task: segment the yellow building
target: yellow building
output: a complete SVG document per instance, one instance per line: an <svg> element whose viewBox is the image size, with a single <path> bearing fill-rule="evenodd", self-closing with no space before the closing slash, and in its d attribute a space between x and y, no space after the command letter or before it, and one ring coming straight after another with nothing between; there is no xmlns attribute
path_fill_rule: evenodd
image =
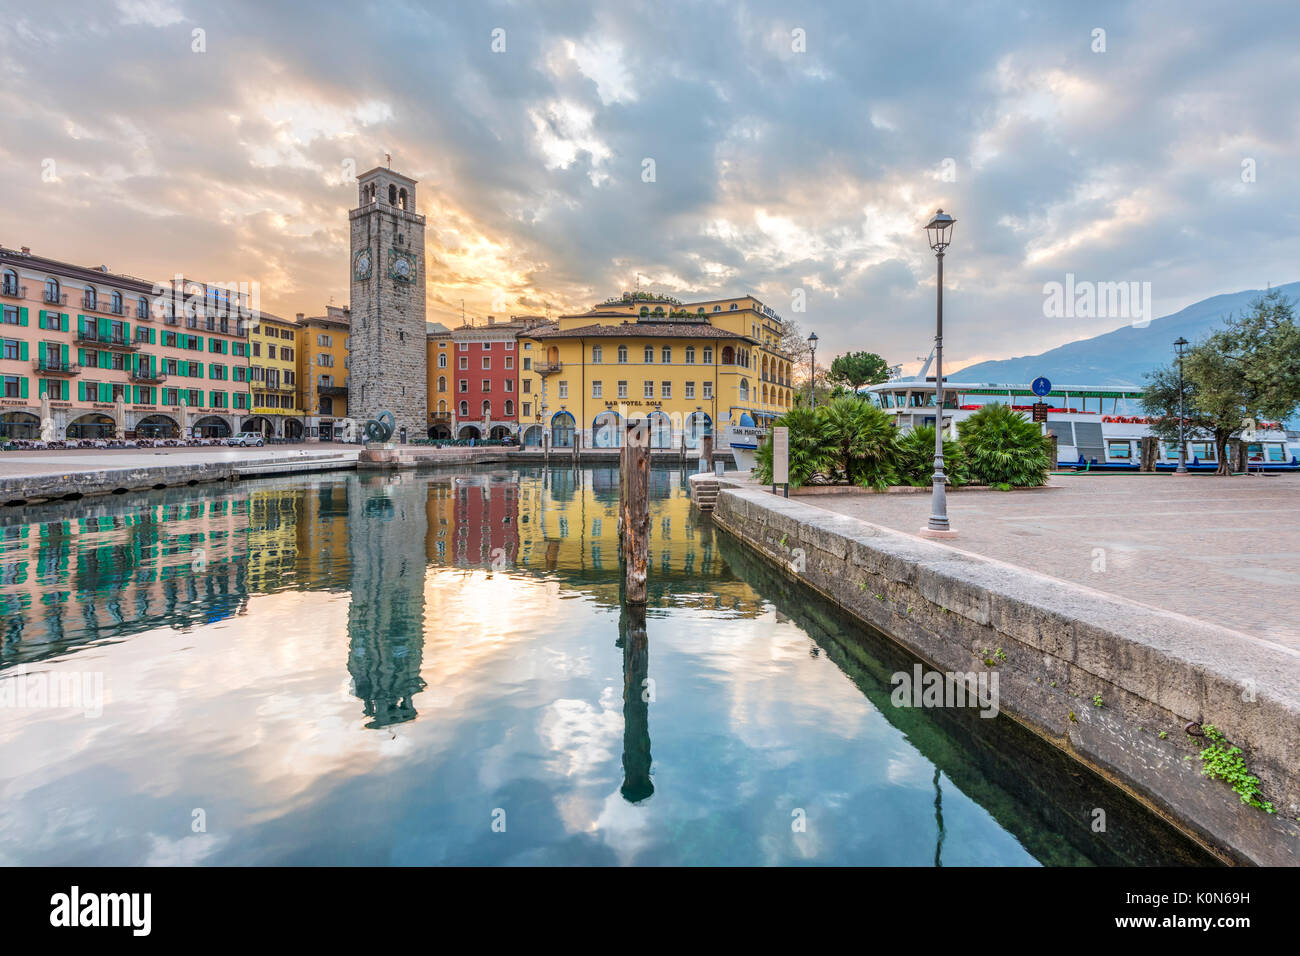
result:
<svg viewBox="0 0 1300 956"><path fill-rule="evenodd" d="M350 310L328 305L326 316L306 317L300 312L297 316L297 378L303 407L306 413L306 433L308 438L325 441L341 439L348 408L348 378L350 339Z"/></svg>
<svg viewBox="0 0 1300 956"><path fill-rule="evenodd" d="M251 369L252 409L250 419L246 420L241 430L262 432L265 436L301 440L306 433L305 416L297 385L298 371L297 360L299 327L293 322L263 313L251 330Z"/></svg>
<svg viewBox="0 0 1300 956"><path fill-rule="evenodd" d="M553 447L617 447L622 441L627 420L649 419L652 448L697 447L701 437L726 424L764 426L793 405L791 356L781 349L782 319L751 295L684 304L671 299L627 293L582 313L561 316L554 327L520 334L519 417L524 445L539 445L545 435Z"/></svg>

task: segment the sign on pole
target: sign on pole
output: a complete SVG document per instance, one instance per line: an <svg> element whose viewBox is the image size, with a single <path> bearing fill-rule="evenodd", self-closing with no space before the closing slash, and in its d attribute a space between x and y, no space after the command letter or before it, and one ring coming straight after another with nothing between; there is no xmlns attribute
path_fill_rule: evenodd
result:
<svg viewBox="0 0 1300 956"><path fill-rule="evenodd" d="M789 479L788 471L789 465L789 427L780 426L773 428L772 440L773 444L773 489L777 485L788 485Z"/></svg>
<svg viewBox="0 0 1300 956"><path fill-rule="evenodd" d="M1051 393L1052 388L1051 381L1041 376L1034 379L1030 386L1033 393L1041 398Z"/></svg>
<svg viewBox="0 0 1300 956"><path fill-rule="evenodd" d="M1032 410L1032 420L1034 423L1047 422L1048 418L1048 412L1049 404L1042 402L1033 403Z"/></svg>

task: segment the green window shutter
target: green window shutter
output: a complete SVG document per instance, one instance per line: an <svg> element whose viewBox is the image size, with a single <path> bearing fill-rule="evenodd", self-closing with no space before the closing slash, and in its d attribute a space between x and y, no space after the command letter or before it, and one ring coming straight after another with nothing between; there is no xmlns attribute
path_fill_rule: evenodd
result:
<svg viewBox="0 0 1300 956"><path fill-rule="evenodd" d="M66 344L60 344L60 352L61 362L66 366L69 362L69 346Z"/></svg>
<svg viewBox="0 0 1300 956"><path fill-rule="evenodd" d="M29 315L27 307L20 307L19 312L20 326L25 327L29 325ZM25 378L24 381L24 388L23 395L26 396Z"/></svg>
<svg viewBox="0 0 1300 956"><path fill-rule="evenodd" d="M78 314L78 333L84 335L87 329L88 324L85 316L81 314Z"/></svg>
<svg viewBox="0 0 1300 956"><path fill-rule="evenodd" d="M84 367L86 363L85 350L84 348L78 348L78 364Z"/></svg>
<svg viewBox="0 0 1300 956"><path fill-rule="evenodd" d="M38 379L38 397L42 398L46 397L47 391L47 383L45 379Z"/></svg>
<svg viewBox="0 0 1300 956"><path fill-rule="evenodd" d="M107 339L109 336L109 320L105 317L99 317L97 321L97 328L98 334L101 339Z"/></svg>
<svg viewBox="0 0 1300 956"><path fill-rule="evenodd" d="M100 351L99 356L99 367L106 369L111 368L111 357L109 351Z"/></svg>
<svg viewBox="0 0 1300 956"><path fill-rule="evenodd" d="M86 402L85 391L85 387L86 383L83 381L78 381L78 401L82 402Z"/></svg>
<svg viewBox="0 0 1300 956"><path fill-rule="evenodd" d="M151 345L157 344L156 341L156 334L157 330L153 328L148 328L148 340Z"/></svg>
<svg viewBox="0 0 1300 956"><path fill-rule="evenodd" d="M69 314L60 314L61 326L61 331L68 332L70 328Z"/></svg>
<svg viewBox="0 0 1300 956"><path fill-rule="evenodd" d="M130 323L125 321L122 323L123 327L123 336L127 342L131 342L131 328Z"/></svg>
<svg viewBox="0 0 1300 956"><path fill-rule="evenodd" d="M46 310L39 310L38 324L39 328L44 329L46 328Z"/></svg>
<svg viewBox="0 0 1300 956"><path fill-rule="evenodd" d="M25 341L20 341L20 361L29 361L29 343Z"/></svg>
<svg viewBox="0 0 1300 956"><path fill-rule="evenodd" d="M28 378L24 376L20 380L20 397L27 398L29 394Z"/></svg>

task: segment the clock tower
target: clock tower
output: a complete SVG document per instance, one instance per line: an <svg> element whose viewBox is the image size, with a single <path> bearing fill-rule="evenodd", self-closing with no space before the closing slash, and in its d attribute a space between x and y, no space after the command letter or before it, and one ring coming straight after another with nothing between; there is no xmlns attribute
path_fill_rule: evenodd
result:
<svg viewBox="0 0 1300 956"><path fill-rule="evenodd" d="M428 427L426 382L427 376L424 239L425 217L415 212L415 181L381 166L358 175L359 205L349 213L351 245L350 266L351 333L349 367L347 371L349 416L360 425L388 410L395 418L394 441L409 440L425 437Z"/></svg>

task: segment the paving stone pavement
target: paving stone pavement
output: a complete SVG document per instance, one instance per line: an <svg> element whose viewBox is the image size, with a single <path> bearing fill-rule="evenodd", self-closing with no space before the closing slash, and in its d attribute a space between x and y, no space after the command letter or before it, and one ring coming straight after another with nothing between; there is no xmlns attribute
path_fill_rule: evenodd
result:
<svg viewBox="0 0 1300 956"><path fill-rule="evenodd" d="M960 491L948 495L948 515L959 537L938 542L1163 609L1214 623L1300 651L1300 474L1228 478L1119 475L1054 476L1049 489L1022 492ZM914 535L926 524L930 511L929 494L866 495L849 492L800 496L800 501Z"/></svg>

